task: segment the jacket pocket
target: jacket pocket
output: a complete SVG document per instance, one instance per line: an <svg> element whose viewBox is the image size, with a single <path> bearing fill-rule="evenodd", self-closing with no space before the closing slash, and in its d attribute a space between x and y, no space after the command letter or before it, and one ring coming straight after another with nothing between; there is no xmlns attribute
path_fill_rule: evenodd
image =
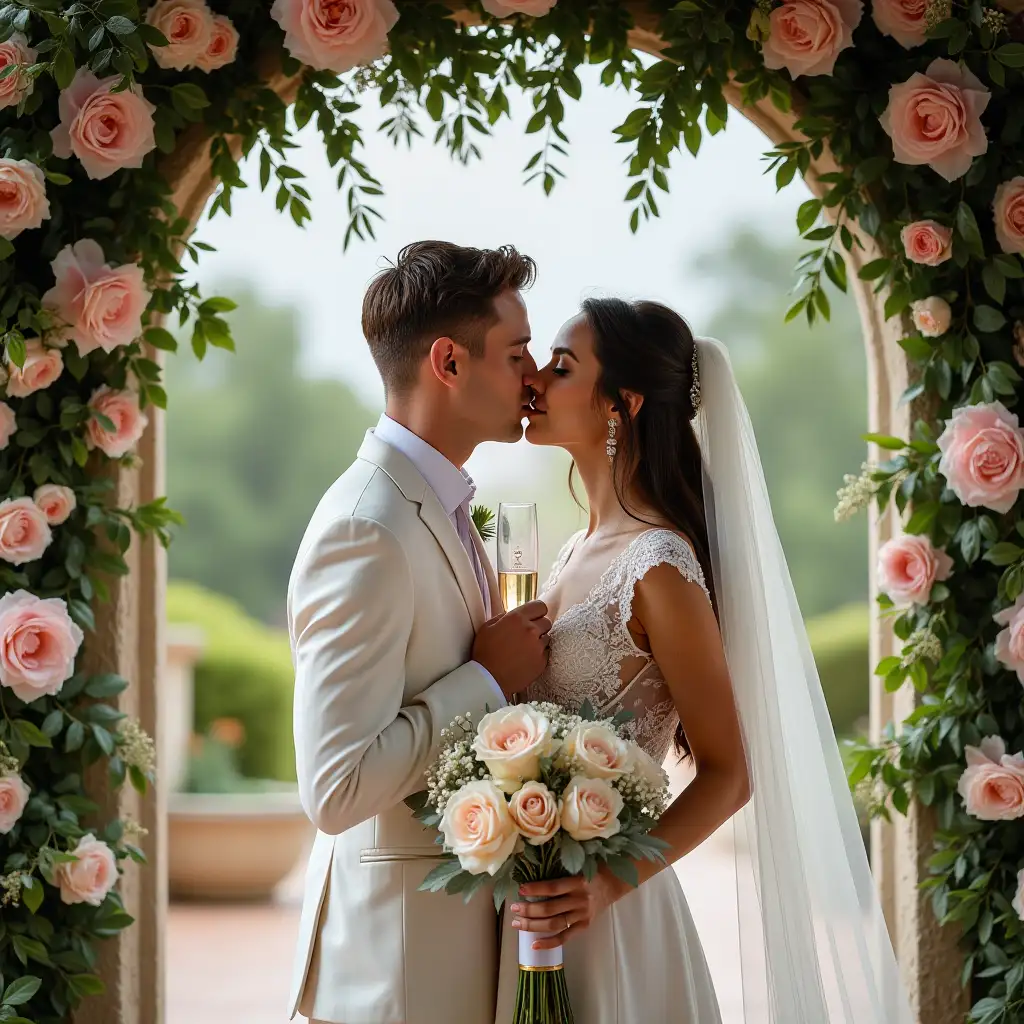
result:
<svg viewBox="0 0 1024 1024"><path fill-rule="evenodd" d="M361 864L373 864L403 862L417 862L440 861L443 856L440 846L430 847L396 846L364 849L360 851L359 860Z"/></svg>

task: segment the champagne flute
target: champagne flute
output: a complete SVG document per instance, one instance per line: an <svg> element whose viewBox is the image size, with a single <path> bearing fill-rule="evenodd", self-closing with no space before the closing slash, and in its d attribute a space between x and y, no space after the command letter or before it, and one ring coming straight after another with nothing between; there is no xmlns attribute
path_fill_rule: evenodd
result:
<svg viewBox="0 0 1024 1024"><path fill-rule="evenodd" d="M504 609L508 612L536 598L538 590L539 542L536 503L500 503L497 518L497 563L499 588Z"/></svg>

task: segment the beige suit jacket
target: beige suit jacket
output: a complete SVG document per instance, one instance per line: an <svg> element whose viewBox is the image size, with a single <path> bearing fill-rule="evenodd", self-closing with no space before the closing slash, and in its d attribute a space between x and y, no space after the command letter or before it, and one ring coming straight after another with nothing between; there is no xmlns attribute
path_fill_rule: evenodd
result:
<svg viewBox="0 0 1024 1024"><path fill-rule="evenodd" d="M342 1024L494 1024L497 947L495 910L486 890L466 904L458 897L416 891L440 849L401 801L424 786L424 771L439 750L440 732L459 714L480 714L497 703L493 685L470 657L473 639L484 618L483 602L470 559L441 503L411 462L370 432L353 464L323 496L302 540L289 583L288 618L295 670L294 730L299 791L305 810L319 830L309 860L289 1013ZM493 608L501 608L496 583L481 543L476 537L491 589Z"/></svg>

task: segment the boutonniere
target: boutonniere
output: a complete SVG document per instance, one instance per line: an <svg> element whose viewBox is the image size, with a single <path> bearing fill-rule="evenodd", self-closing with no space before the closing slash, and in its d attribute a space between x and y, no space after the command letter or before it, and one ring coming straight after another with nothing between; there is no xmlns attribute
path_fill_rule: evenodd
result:
<svg viewBox="0 0 1024 1024"><path fill-rule="evenodd" d="M496 530L494 522L495 518L495 513L483 505L477 505L471 506L470 513L472 521L482 539L486 541L492 539L495 535Z"/></svg>

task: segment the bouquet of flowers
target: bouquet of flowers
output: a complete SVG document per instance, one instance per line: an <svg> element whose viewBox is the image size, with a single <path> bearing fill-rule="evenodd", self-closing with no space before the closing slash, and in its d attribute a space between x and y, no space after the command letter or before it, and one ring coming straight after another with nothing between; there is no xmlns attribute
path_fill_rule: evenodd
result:
<svg viewBox="0 0 1024 1024"><path fill-rule="evenodd" d="M580 875L592 880L602 863L627 884L638 885L636 859L663 861L664 843L649 835L668 802L668 778L660 766L623 733L631 714L622 711L612 719L598 719L588 701L574 714L553 703L531 701L486 714L476 726L464 715L443 731L441 753L426 774L427 788L406 801L425 826L437 828L444 859L426 877L420 889L463 895L466 900L491 881L496 909L524 883ZM513 1024L573 1024L562 964L562 949L536 950L531 947L539 933L520 932L518 989Z"/></svg>

